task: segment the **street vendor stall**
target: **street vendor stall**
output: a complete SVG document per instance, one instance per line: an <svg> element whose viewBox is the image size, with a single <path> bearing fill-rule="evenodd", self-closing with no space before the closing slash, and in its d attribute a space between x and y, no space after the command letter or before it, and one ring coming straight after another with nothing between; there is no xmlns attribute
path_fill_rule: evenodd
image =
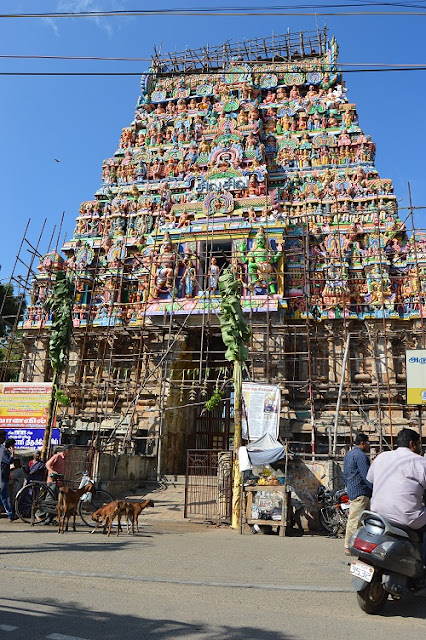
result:
<svg viewBox="0 0 426 640"><path fill-rule="evenodd" d="M288 466L288 447L283 445L271 435L267 433L255 441L239 449L239 458L240 470L245 474L241 487L241 512L240 533L259 530L259 526L278 527L280 535L284 536L291 523L291 489L286 483L286 478ZM270 464L278 461L283 460L284 472L273 470Z"/></svg>
<svg viewBox="0 0 426 640"><path fill-rule="evenodd" d="M288 528L291 524L291 489L286 485L279 484L274 486L260 485L247 485L242 487L242 497L241 526L240 533L252 532L251 527L268 526L272 528L279 527L279 535L284 538Z"/></svg>

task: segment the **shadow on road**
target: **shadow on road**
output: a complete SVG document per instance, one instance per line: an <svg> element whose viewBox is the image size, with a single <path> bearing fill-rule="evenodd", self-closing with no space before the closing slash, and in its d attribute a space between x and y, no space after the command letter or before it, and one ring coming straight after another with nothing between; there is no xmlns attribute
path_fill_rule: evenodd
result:
<svg viewBox="0 0 426 640"><path fill-rule="evenodd" d="M114 539L113 540L106 538L98 542L94 540L86 537L79 541L71 541L69 538L64 540L61 536L57 542L44 542L40 545L16 546L0 550L0 555L8 556L27 554L40 554L64 552L100 552L107 553L121 550L128 547L130 543L137 546L137 541ZM140 540L140 545L145 549L150 546L150 543ZM140 536L146 539L149 536Z"/></svg>
<svg viewBox="0 0 426 640"><path fill-rule="evenodd" d="M170 535L179 535L187 533L204 533L218 528L216 526L199 521L187 521L182 519L178 521L145 520L139 519L139 532L132 535L128 534L125 525L119 537L123 540L132 540L132 538ZM34 526L18 521L11 524L7 523L5 519L0 519L0 535L15 533L19 534L26 533L30 535L41 534L52 534L59 538L57 531L57 525L44 526L40 524ZM72 531L72 528L64 534L64 540L74 537L78 534L83 535L90 534L97 523L93 523L93 527L88 527L77 521L77 532ZM92 537L97 539L103 535L100 528ZM114 521L111 536L116 538L116 524ZM228 529L225 525L222 529Z"/></svg>
<svg viewBox="0 0 426 640"><path fill-rule="evenodd" d="M251 626L232 626L228 625L212 626L202 623L187 623L166 618L152 619L145 616L127 615L86 609L82 609L80 604L72 602L63 603L55 599L40 601L29 599L24 601L16 599L0 598L1 623L18 627L14 637L46 638L50 634L63 634L76 636L82 640L116 640L121 637L127 640L179 640L201 638L212 640L285 640L295 640L294 636Z"/></svg>
<svg viewBox="0 0 426 640"><path fill-rule="evenodd" d="M382 617L391 618L396 617L426 619L426 604L425 597L426 593L424 590L421 595L414 597L409 597L397 602L389 600L381 614Z"/></svg>

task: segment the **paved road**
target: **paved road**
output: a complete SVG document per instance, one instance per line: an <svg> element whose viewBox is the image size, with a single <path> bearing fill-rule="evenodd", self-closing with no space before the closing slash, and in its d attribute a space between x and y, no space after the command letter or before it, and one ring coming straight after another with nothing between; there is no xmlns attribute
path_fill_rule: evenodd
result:
<svg viewBox="0 0 426 640"><path fill-rule="evenodd" d="M0 638L67 640L146 640L321 640L340 638L386 640L423 640L426 636L426 598L418 597L398 603L389 602L382 616L367 616L357 607L355 594L351 591L347 563L342 553L343 541L308 535L281 539L277 536L253 535L240 536L232 530L185 523L150 523L147 516L143 533L135 536L106 537L101 534L91 535L85 528L59 536L53 528L37 527L31 529L24 524L0 522L0 580Z"/></svg>

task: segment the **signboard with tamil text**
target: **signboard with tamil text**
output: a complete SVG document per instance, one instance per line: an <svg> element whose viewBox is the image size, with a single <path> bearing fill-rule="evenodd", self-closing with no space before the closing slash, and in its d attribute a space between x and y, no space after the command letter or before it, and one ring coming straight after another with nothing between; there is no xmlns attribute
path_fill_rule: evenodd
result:
<svg viewBox="0 0 426 640"><path fill-rule="evenodd" d="M48 418L48 413L52 387L52 383L13 383L0 383L0 428L7 432L8 436L16 440L16 448L41 448L43 437ZM52 444L59 444L59 429L54 429L52 435Z"/></svg>
<svg viewBox="0 0 426 640"><path fill-rule="evenodd" d="M15 449L32 449L37 450L42 448L44 432L44 429L39 429L6 429L7 434L7 438L11 438L15 439ZM51 444L53 447L60 444L60 429L52 429Z"/></svg>
<svg viewBox="0 0 426 640"><path fill-rule="evenodd" d="M406 350L406 373L407 395L406 401L408 405L421 405L426 404L426 349L419 349L415 350Z"/></svg>
<svg viewBox="0 0 426 640"><path fill-rule="evenodd" d="M214 177L207 179L202 176L197 178L195 182L195 191L199 193L220 192L224 190L227 191L240 191L249 187L249 176L238 176L225 177Z"/></svg>

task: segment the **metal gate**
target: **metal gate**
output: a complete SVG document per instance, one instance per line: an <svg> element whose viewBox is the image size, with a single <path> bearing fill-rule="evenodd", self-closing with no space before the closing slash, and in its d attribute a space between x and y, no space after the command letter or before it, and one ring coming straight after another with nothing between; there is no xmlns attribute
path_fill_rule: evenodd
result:
<svg viewBox="0 0 426 640"><path fill-rule="evenodd" d="M187 458L185 488L185 501L184 518L201 518L215 522L230 521L232 510L232 472L233 452L225 451L192 449L187 451Z"/></svg>
<svg viewBox="0 0 426 640"><path fill-rule="evenodd" d="M90 452L90 446L84 446L74 445L74 446L69 456L66 461L66 470L64 479L65 485L76 489L79 485L81 480L81 473L86 470L90 473L92 473L92 468Z"/></svg>
<svg viewBox="0 0 426 640"><path fill-rule="evenodd" d="M195 432L192 439L192 446L196 449L206 451L212 449L223 451L229 449L230 427L231 422L230 413L230 405L229 398L224 398L222 402L216 407L208 412L204 410L204 407L200 407L200 414L197 418L195 424ZM214 388L209 389L209 397L213 394Z"/></svg>

